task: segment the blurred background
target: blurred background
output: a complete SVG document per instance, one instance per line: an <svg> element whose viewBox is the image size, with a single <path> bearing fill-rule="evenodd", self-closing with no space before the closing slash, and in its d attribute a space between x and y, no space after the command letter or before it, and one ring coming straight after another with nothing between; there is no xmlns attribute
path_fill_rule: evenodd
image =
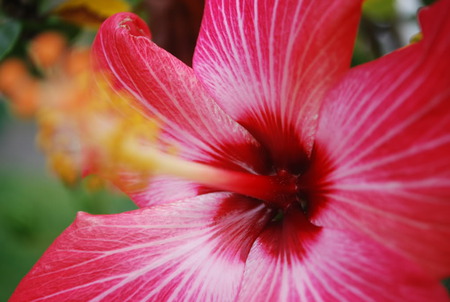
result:
<svg viewBox="0 0 450 302"><path fill-rule="evenodd" d="M73 220L77 211L84 211L95 214L117 213L137 208L128 198L110 186L94 176L83 178L80 162L83 156L80 152L80 138L84 133L79 131L80 124L86 123L83 119L94 111L83 93L88 88L85 75L88 70L89 47L101 22L114 13L121 11L133 11L148 22L156 43L190 66L203 10L203 0L103 0L95 1L73 0L2 0L0 4L0 268L0 301L6 301L18 283L51 243ZM352 64L357 65L372 60L409 43L416 38L419 31L416 20L417 8L434 1L414 0L366 0Z"/></svg>

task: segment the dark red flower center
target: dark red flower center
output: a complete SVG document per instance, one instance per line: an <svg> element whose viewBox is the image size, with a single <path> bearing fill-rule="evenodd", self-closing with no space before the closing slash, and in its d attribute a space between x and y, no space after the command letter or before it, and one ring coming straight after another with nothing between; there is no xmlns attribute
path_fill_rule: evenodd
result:
<svg viewBox="0 0 450 302"><path fill-rule="evenodd" d="M270 200L262 200L266 205L272 208L283 210L287 209L293 204L302 204L302 199L300 198L299 185L298 186L299 176L292 174L284 169L282 169L277 171L276 175L273 177L273 181L278 185L279 191L272 195L273 194L267 193L273 196ZM264 190L270 190L270 188L261 188Z"/></svg>

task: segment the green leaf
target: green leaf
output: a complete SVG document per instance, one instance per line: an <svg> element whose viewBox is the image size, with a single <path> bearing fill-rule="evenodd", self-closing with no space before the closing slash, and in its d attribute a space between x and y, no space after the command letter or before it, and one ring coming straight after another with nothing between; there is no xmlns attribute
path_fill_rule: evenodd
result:
<svg viewBox="0 0 450 302"><path fill-rule="evenodd" d="M365 0L363 7L363 11L367 16L375 21L382 22L387 22L394 19L396 17L395 4L395 0Z"/></svg>
<svg viewBox="0 0 450 302"><path fill-rule="evenodd" d="M45 14L49 12L67 0L43 0L40 2L39 11L41 14Z"/></svg>
<svg viewBox="0 0 450 302"><path fill-rule="evenodd" d="M132 7L137 7L142 1L143 0L124 0Z"/></svg>
<svg viewBox="0 0 450 302"><path fill-rule="evenodd" d="M14 46L20 34L22 27L21 23L14 19L4 16L0 15L0 60L4 58Z"/></svg>

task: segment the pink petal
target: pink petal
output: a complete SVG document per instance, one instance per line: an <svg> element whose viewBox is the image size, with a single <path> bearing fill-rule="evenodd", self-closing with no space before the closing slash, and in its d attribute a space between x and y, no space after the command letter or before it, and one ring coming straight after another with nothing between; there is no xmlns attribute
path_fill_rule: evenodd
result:
<svg viewBox="0 0 450 302"><path fill-rule="evenodd" d="M277 166L297 170L304 163L306 153L310 151L321 99L328 86L348 69L359 17L360 1L351 0L339 1L316 0L300 1L241 1L209 0L206 4L205 14L194 58L194 70L221 107L236 120L247 128L259 141L269 148Z"/></svg>
<svg viewBox="0 0 450 302"><path fill-rule="evenodd" d="M148 39L148 29L142 20L132 13L120 13L110 18L102 25L93 47L94 58L97 68L109 74L115 88L120 92L125 91L136 99L136 106L146 114L162 123L163 133L161 137L164 144L175 145L181 156L188 159L212 164L230 169L266 172L269 166L264 150L246 130L224 113L204 90L189 67L156 45ZM125 192L131 196L154 196L151 183L147 190L132 190L133 185L127 182L119 187L128 188ZM182 198L193 197L190 187L187 191L180 189L177 196ZM139 199L135 201L139 206L146 206L159 202ZM169 191L162 192L164 186L158 189L164 196L173 192L174 184L168 183ZM198 191L197 185L189 185ZM134 178L129 176L125 181Z"/></svg>
<svg viewBox="0 0 450 302"><path fill-rule="evenodd" d="M425 40L353 70L328 96L325 100L317 135L312 168L305 178L309 187L313 221L321 225L359 230L416 261L436 275L442 277L450 275L450 86L450 40L448 34L450 30L450 1L446 0L421 13Z"/></svg>
<svg viewBox="0 0 450 302"><path fill-rule="evenodd" d="M386 249L374 242L352 233L320 228L310 225L300 213L290 213L283 222L275 222L260 235L252 248L248 257L244 278L238 300L243 301L373 301L381 302L386 301L449 301L445 290L438 281L427 276L412 263Z"/></svg>
<svg viewBox="0 0 450 302"><path fill-rule="evenodd" d="M216 191L210 188L205 187L196 183L168 176L164 176L151 176L148 181L142 186L135 184L143 181L127 177L122 177L119 181L115 183L118 188L127 193L132 200L140 207L146 207L154 205L177 201L182 199L189 198Z"/></svg>
<svg viewBox="0 0 450 302"><path fill-rule="evenodd" d="M81 212L76 221L54 243L19 285L10 301L166 301L172 299L178 301L230 301L235 298L242 278L245 261L251 245L267 220L267 210L261 205L251 200L225 193L204 195L197 198L116 215L93 216Z"/></svg>
<svg viewBox="0 0 450 302"><path fill-rule="evenodd" d="M120 13L110 18L102 25L93 47L95 61L98 68L105 71L113 77L112 81L118 90L122 89L132 94L136 99L136 105L151 117L155 117L161 122L166 135L171 142L181 145L181 151L185 156L196 160L230 166L236 169L249 169L264 170L260 147L245 130L223 113L206 93L189 67L150 41L146 34L148 30L143 23L136 15L129 13Z"/></svg>

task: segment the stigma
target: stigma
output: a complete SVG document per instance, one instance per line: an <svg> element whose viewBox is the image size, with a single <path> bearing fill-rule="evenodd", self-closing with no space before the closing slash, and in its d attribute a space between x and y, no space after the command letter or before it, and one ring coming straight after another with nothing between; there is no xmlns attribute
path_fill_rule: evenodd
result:
<svg viewBox="0 0 450 302"><path fill-rule="evenodd" d="M272 175L260 175L245 171L237 171L214 166L207 163L194 162L183 158L174 153L160 150L154 138L144 137L139 129L127 128L119 127L115 133L111 133L109 147L103 150L110 150L103 157L104 167L103 172L112 173L125 170L141 173L143 178L159 175L171 176L198 183L216 190L236 193L260 200L268 207L276 209L285 210L293 203L298 201L298 177L283 169L278 171Z"/></svg>

